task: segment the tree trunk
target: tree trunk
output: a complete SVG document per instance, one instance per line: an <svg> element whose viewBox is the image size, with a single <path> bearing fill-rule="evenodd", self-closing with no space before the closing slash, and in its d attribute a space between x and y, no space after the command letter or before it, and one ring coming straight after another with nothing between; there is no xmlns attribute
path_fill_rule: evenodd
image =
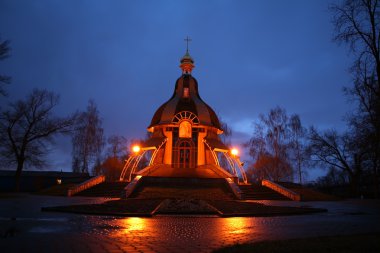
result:
<svg viewBox="0 0 380 253"><path fill-rule="evenodd" d="M299 184L303 185L302 184L302 174L300 161L298 161L298 168L299 180Z"/></svg>
<svg viewBox="0 0 380 253"><path fill-rule="evenodd" d="M377 167L378 167L377 159L376 158L373 170L373 184L374 198L379 198L379 194L378 196L379 190L379 186L378 175L378 171Z"/></svg>
<svg viewBox="0 0 380 253"><path fill-rule="evenodd" d="M20 191L21 175L23 167L24 162L23 160L19 160L17 164L17 167L15 175L15 191L18 192Z"/></svg>
<svg viewBox="0 0 380 253"><path fill-rule="evenodd" d="M351 197L358 197L358 178L356 176L352 176L350 180L350 193Z"/></svg>

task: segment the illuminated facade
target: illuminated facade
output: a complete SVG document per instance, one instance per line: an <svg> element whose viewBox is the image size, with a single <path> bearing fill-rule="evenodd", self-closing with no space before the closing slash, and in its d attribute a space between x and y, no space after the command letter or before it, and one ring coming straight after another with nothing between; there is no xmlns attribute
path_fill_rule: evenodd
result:
<svg viewBox="0 0 380 253"><path fill-rule="evenodd" d="M207 175L214 177L231 178L236 182L240 180L241 182L246 183L246 176L237 155L230 152L229 148L221 141L219 135L223 133L218 117L211 107L202 100L199 94L197 81L192 75L192 71L194 67L194 61L187 50L180 62L180 67L182 71L182 75L177 79L172 97L158 108L154 115L148 128L151 136L147 141L141 144L141 152L139 150L130 156L126 163L121 176L121 180L131 180L135 175L148 176L154 176L167 175L164 171L171 171L170 176L187 176L189 177L202 175L202 171L208 171ZM138 165L142 158L148 152L150 152L148 167L137 172ZM221 157L224 161L223 166L221 164Z"/></svg>

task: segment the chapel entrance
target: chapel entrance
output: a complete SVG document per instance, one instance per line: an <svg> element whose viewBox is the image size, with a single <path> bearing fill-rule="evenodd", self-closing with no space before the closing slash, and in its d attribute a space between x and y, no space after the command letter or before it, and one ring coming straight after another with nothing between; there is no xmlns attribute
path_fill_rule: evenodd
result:
<svg viewBox="0 0 380 253"><path fill-rule="evenodd" d="M173 151L174 151L174 164L173 164L175 168L195 168L196 166L196 148L192 140L190 139L180 139L176 144L176 145Z"/></svg>

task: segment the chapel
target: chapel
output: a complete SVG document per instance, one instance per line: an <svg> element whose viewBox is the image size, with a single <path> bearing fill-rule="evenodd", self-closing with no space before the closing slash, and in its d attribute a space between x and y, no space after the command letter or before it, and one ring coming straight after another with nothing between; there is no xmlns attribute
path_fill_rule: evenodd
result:
<svg viewBox="0 0 380 253"><path fill-rule="evenodd" d="M220 122L216 113L200 96L198 83L191 73L195 67L194 62L187 49L185 54L180 61L181 76L176 80L172 96L156 110L147 129L150 134L148 139L133 148L134 153L130 156L125 165L120 179L130 181L137 175L143 176L172 177L231 178L236 182L248 183L241 163L236 153L232 152L222 141L220 136L223 132ZM148 151L150 153L149 162L145 168L139 170L139 164Z"/></svg>

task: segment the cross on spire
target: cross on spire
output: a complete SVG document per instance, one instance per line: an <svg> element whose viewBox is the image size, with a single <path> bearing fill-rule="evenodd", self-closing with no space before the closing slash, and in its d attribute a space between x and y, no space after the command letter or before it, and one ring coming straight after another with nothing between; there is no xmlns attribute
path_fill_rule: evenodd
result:
<svg viewBox="0 0 380 253"><path fill-rule="evenodd" d="M188 51L189 51L189 42L191 42L192 41L190 37L188 36L184 39L186 42L186 52L184 56L182 58L180 62L181 62L180 68L182 69L184 75L185 74L191 74L191 72L194 67L194 62L190 55Z"/></svg>
<svg viewBox="0 0 380 253"><path fill-rule="evenodd" d="M189 42L193 41L191 39L191 37L190 39L188 35L184 40L186 41L186 45L187 47L186 52L188 52L188 48Z"/></svg>

